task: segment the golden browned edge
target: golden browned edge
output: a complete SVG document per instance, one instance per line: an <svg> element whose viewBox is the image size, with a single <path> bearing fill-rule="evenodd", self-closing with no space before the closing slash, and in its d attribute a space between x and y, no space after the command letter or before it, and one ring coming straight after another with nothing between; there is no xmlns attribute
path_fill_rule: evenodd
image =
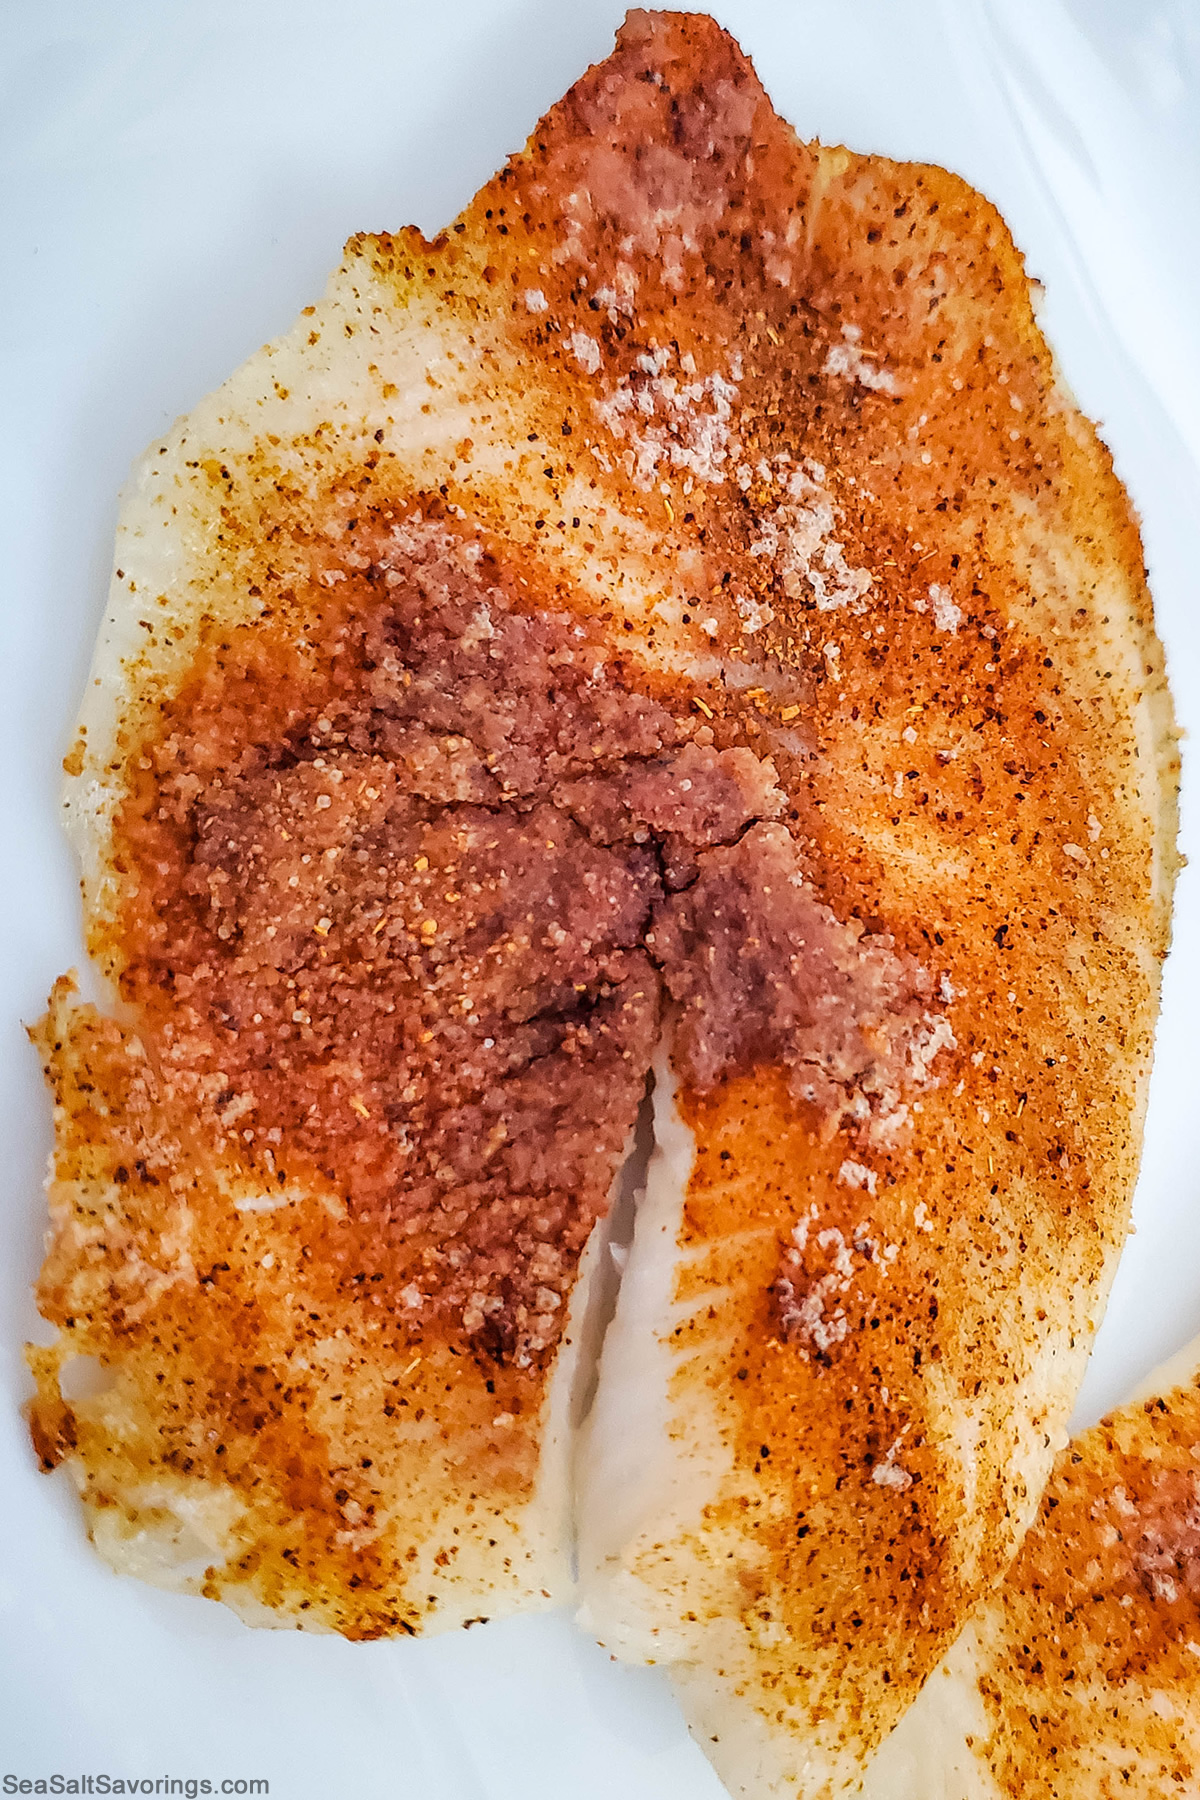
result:
<svg viewBox="0 0 1200 1800"><path fill-rule="evenodd" d="M1053 1345L1071 1365L1098 1314L1127 1221L1174 868L1175 738L1135 523L1106 451L1064 394L1032 312L1022 263L994 209L946 172L800 144L775 118L735 46L708 21L664 14L626 34L613 66L655 65L685 94L701 83L750 107L754 171L723 205L720 230L769 226L791 263L786 283L712 233L702 243L709 266L733 281L670 291L652 257L642 261L632 337L672 333L701 359L739 343L749 369L737 425L748 450L777 437L834 470L847 560L873 568L871 613L842 619L775 598L776 621L737 654L787 672L759 695L731 694L710 674L699 689L720 733L774 754L830 905L878 919L956 989L949 1011L959 1045L912 1138L882 1161L877 1227L905 1251L895 1276L864 1268L853 1330L828 1369L772 1339L766 1294L780 1238L809 1199L852 1228L863 1208L836 1178L839 1147L815 1140L768 1079L689 1106L702 1151L689 1198L687 1242L706 1251L687 1281L731 1280L734 1296L675 1383L739 1396L734 1519L714 1520L757 1546L736 1574L738 1617L769 1613L811 1656L767 1671L765 1711L825 1720L860 1743L878 1738L1007 1557L1034 1501L1021 1469L1042 1467L1066 1399L1055 1392L1014 1423L998 1382L1050 1388L1038 1352ZM221 566L204 611L176 593L124 661L119 726L110 741L93 711L75 779L120 792L125 759L201 644L248 610L252 585L301 596L327 558L344 501L438 490L559 583L559 599L623 623L646 655L644 592L669 595L674 567L700 568L718 601L722 566L756 579L732 483L665 505L595 459L589 380L519 298L537 279L555 313L598 329L544 249L558 231L593 70L442 240L409 233L351 240L337 290L348 336L373 314L435 330L452 352L425 408L469 402L457 452L404 445L333 418L281 449L240 426L227 452L220 398L199 413L177 482L193 517L219 531ZM82 1473L94 1514L146 1478L159 1373L211 1354L191 1341L188 1281L158 1267L127 1307L121 1289L155 1231L155 1193L104 1185L120 1158L88 1088L152 1110L149 1076L131 1070L121 1027L76 1012L45 1041L62 1044L56 1235L38 1295L69 1346L119 1367L133 1453L113 1458L111 1410L62 1403L45 1355L34 1437ZM350 1551L297 1575L284 1556L296 1495L264 1498L235 1577L273 1607L317 1607L338 1630L415 1629L422 1602L383 1605L349 1585ZM249 1327L285 1344L289 1317L257 1266L280 1227L237 1221L207 1185L193 1216L193 1263L216 1253L238 1272L228 1345ZM995 1380L979 1419L993 1479L970 1499L926 1446L982 1376ZM847 314L901 376L897 400L819 376ZM956 593L965 627L945 642L908 598L935 581ZM900 1434L913 1483L901 1504L868 1474ZM368 366L370 421L406 418L381 356ZM376 1373L362 1370L362 1406L347 1434L382 1449ZM89 943L111 963L103 871L89 886ZM539 526L583 485L591 511L547 546ZM705 646L675 608L659 638L699 666ZM182 1169L205 1164L183 1121L155 1117ZM579 441L572 478L541 457L569 420ZM273 1452L249 1412L239 1452L269 1468ZM974 625L987 618L1005 651L994 683ZM743 1217L772 1229L744 1254L730 1235ZM454 1426L469 1443L482 1419L462 1398ZM324 1226L312 1202L301 1235L318 1245ZM789 684L808 707L796 738ZM891 1396L845 1408L854 1387ZM587 246L598 266L613 254L598 235ZM710 1172L726 1147L738 1176ZM320 308L309 336L339 328ZM913 1230L918 1197L934 1229Z"/></svg>

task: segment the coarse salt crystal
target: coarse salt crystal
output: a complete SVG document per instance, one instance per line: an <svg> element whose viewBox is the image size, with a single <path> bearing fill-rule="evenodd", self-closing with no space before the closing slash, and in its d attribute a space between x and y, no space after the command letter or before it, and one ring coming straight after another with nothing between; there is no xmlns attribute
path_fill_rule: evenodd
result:
<svg viewBox="0 0 1200 1800"><path fill-rule="evenodd" d="M955 604L949 590L935 583L928 590L933 612L934 622L938 630L956 634L963 617L961 609Z"/></svg>
<svg viewBox="0 0 1200 1800"><path fill-rule="evenodd" d="M574 331L567 339L567 344L579 365L589 374L594 374L600 369L602 357L599 344L591 337L580 331Z"/></svg>

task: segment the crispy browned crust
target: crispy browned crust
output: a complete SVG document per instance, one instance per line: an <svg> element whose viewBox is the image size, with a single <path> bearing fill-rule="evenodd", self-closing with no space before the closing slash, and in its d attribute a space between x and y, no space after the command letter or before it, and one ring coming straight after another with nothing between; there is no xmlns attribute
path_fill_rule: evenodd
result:
<svg viewBox="0 0 1200 1800"><path fill-rule="evenodd" d="M872 1201L838 1177L848 1153L769 1071L681 1101L700 1150L684 1225L685 1289L724 1284L720 1304L694 1315L673 1392L681 1417L720 1394L732 1472L705 1524L734 1560L707 1574L705 1541L661 1547L651 1577L702 1655L709 1613L741 1634L728 1673L772 1731L797 1725L850 1767L896 1715L1008 1556L1029 1516L1127 1225L1173 874L1176 753L1135 521L1105 449L1064 391L1036 322L1022 262L994 208L950 173L801 143L777 117L734 43L703 17L633 14L610 61L587 73L445 237L355 237L326 301L150 453L128 501L110 614L70 782L93 955L119 977L123 868L114 849L134 761L201 656L221 661L237 628L294 633L319 612L357 522L439 506L486 532L518 582L595 622L718 741L772 756L818 893L839 917L867 921L950 986L938 1090L872 1161ZM512 1567L540 1458L546 1372L510 1371L503 1405L451 1339L428 1343L415 1373L346 1301L335 1270L360 1249L321 1191L278 1213L237 1214L222 1133L158 1088L135 1034L61 999L43 1040L60 1099L53 1245L38 1293L61 1347L40 1361L34 1435L47 1462L66 1457L92 1509L128 1541L187 1487L215 1551L204 1587L366 1636L483 1611L469 1596L494 1584L502 1604L533 1603L548 1583ZM887 1260L861 1259L838 1338L820 1355L775 1333L771 1290L792 1228L811 1205L849 1241L865 1217ZM111 1395L64 1404L54 1360L77 1349L97 1356L118 1378ZM947 1449L968 1418L982 1449L974 1485ZM815 1234L805 1272L822 1275Z"/></svg>

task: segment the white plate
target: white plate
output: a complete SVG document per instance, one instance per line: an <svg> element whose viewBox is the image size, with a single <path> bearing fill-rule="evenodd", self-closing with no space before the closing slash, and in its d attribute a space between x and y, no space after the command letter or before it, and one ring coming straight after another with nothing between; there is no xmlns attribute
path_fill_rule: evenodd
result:
<svg viewBox="0 0 1200 1800"><path fill-rule="evenodd" d="M44 1216L39 1186L50 1130L37 1067L16 1021L38 1016L52 978L79 957L75 878L55 821L58 777L106 589L116 493L134 455L317 294L354 229L445 224L591 60L605 55L622 8L605 0L214 0L44 0L6 8L0 43L0 341L8 423L3 438L4 825L2 1045L6 1182L0 1262L0 1518L0 1779L109 1774L124 1779L268 1780L275 1799L517 1800L706 1800L720 1789L680 1724L660 1674L617 1667L559 1617L523 1620L428 1643L366 1645L246 1630L225 1610L117 1581L88 1548L66 1483L37 1475L17 1410L28 1389L18 1346L36 1327L29 1294ZM752 56L779 110L807 136L955 167L999 203L1046 289L1045 323L1081 404L1098 419L1138 507L1181 722L1200 713L1197 545L1200 540L1200 14L1189 0L758 0L715 7ZM1080 1408L1092 1418L1200 1326L1200 1065L1189 1028L1200 1003L1200 908L1194 871L1181 884L1137 1218ZM1189 787L1184 832L1196 834Z"/></svg>

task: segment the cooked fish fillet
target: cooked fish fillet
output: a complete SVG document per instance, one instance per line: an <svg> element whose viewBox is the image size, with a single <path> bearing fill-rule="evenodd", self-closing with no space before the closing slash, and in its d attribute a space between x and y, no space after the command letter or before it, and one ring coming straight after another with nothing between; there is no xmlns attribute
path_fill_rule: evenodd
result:
<svg viewBox="0 0 1200 1800"><path fill-rule="evenodd" d="M953 176L798 142L729 38L703 17L640 13L447 234L356 237L323 299L146 454L124 498L111 599L67 784L91 953L109 994L93 1009L61 988L41 1038L60 1101L49 1254L38 1296L59 1342L36 1358L35 1442L79 1482L95 1540L115 1564L221 1596L244 1611L366 1636L465 1621L568 1593L570 1418L608 1200L653 1064L658 1143L579 1464L583 1618L621 1654L678 1661L681 1693L725 1773L748 1791L828 1791L860 1767L1003 1567L1035 1508L1127 1224L1173 866L1175 747L1134 520L1104 450L1063 389L1035 322L1023 266L994 210Z"/></svg>
<svg viewBox="0 0 1200 1800"><path fill-rule="evenodd" d="M1149 1379L1142 1395L1072 1441L1055 1464L1039 1513L1003 1586L981 1608L872 1765L863 1792L871 1800L993 1800L1019 1795L1038 1800L1161 1800L1200 1788L1200 1344L1195 1342Z"/></svg>

